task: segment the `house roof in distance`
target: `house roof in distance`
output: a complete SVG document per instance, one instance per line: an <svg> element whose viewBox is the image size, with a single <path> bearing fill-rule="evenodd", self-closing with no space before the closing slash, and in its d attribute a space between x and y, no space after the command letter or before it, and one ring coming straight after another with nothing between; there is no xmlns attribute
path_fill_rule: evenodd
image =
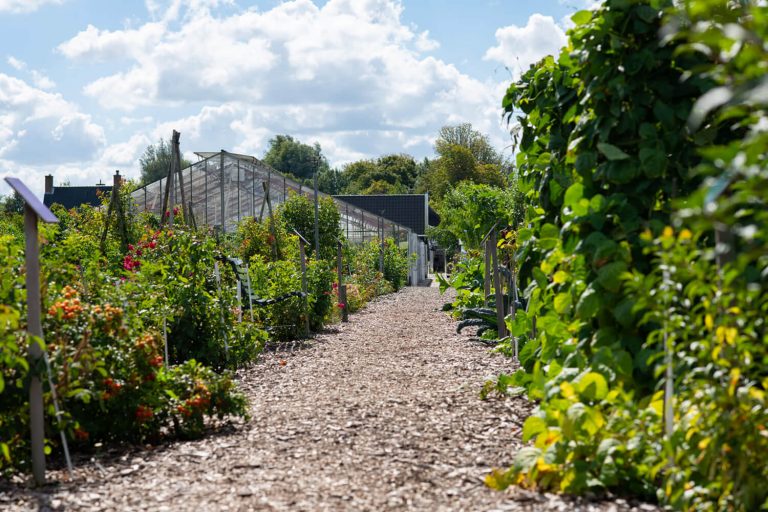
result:
<svg viewBox="0 0 768 512"><path fill-rule="evenodd" d="M376 215L409 228L416 234L424 235L428 225L434 226L438 224L440 219L436 212L427 206L427 194L395 194L393 195L338 195L334 197Z"/></svg>
<svg viewBox="0 0 768 512"><path fill-rule="evenodd" d="M54 204L59 204L68 209L78 207L84 204L95 206L101 205L101 201L99 194L111 193L112 186L103 185L105 186L98 185L94 186L63 186L55 187L52 193L44 193L44 204L49 207Z"/></svg>

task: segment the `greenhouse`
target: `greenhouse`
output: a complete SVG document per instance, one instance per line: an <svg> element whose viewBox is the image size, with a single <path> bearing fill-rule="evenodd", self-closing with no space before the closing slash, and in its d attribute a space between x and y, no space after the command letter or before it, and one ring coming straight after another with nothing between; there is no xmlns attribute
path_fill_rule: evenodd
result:
<svg viewBox="0 0 768 512"><path fill-rule="evenodd" d="M287 177L253 156L233 153L222 150L218 152L195 152L200 160L181 171L182 179L174 179L172 193L177 205L186 200L191 207L196 224L202 226L217 227L225 232L233 232L240 221L248 217L263 218L293 193L314 197L314 189ZM359 244L385 236L407 245L409 253L415 260L410 278L412 284L427 278L428 247L423 237L419 237L408 228L337 198L333 198L341 215L341 230L351 243ZM134 190L132 194L136 207L141 210L161 215L168 179L164 178ZM318 197L331 197L319 191Z"/></svg>

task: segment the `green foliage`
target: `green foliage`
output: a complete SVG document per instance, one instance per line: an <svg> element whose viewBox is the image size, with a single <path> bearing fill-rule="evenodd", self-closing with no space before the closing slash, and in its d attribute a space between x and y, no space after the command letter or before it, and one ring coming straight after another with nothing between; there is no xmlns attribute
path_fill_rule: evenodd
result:
<svg viewBox="0 0 768 512"><path fill-rule="evenodd" d="M441 222L440 227L448 231L462 243L465 249L474 250L481 250L480 243L482 239L494 225L498 224L499 230L516 223L518 219L513 218L515 211L515 198L511 190L465 182L448 192L442 202L440 208Z"/></svg>
<svg viewBox="0 0 768 512"><path fill-rule="evenodd" d="M314 202L305 196L293 194L278 207L278 216L288 232L295 230L309 242L309 247L304 248L308 254L313 254L315 249L314 220ZM330 260L336 257L338 241L341 237L340 216L336 203L330 198L324 197L319 199L318 216L319 220L320 258Z"/></svg>
<svg viewBox="0 0 768 512"><path fill-rule="evenodd" d="M374 160L360 160L346 165L343 170L343 174L346 184L342 193L347 194L360 194L364 195L379 194L403 194L412 192L418 173L418 167L413 157L405 154L389 154Z"/></svg>
<svg viewBox="0 0 768 512"><path fill-rule="evenodd" d="M508 89L503 107L522 124L518 163L521 190L530 199L525 228L518 230L518 255L529 308L506 320L513 334L530 336L535 318L536 332L520 353L523 369L510 378L512 385L523 386L540 407L524 426L524 439L535 443L520 453L510 471L491 473L486 482L495 488L514 484L571 492L609 489L654 496L673 507L688 510L754 510L768 505L762 461L768 452L765 441L766 335L762 320L766 305L766 194L765 130L759 128L768 99L760 92L766 72L766 9L750 2L729 3L692 0L685 2L608 0L599 11L576 13L568 47L556 58L545 58ZM673 436L665 440L662 418L665 349L674 350L676 412ZM671 13L663 26L664 9Z"/></svg>
<svg viewBox="0 0 768 512"><path fill-rule="evenodd" d="M435 145L435 151L441 158L454 151L457 146L467 149L472 156L474 161L480 164L493 164L498 165L502 163L502 158L491 144L487 136L473 129L471 123L465 123L457 125L451 125L443 126L440 130Z"/></svg>
<svg viewBox="0 0 768 512"><path fill-rule="evenodd" d="M24 213L24 201L22 197L15 191L12 194L4 197L0 197L0 211L5 214L20 214Z"/></svg>
<svg viewBox="0 0 768 512"><path fill-rule="evenodd" d="M328 169L328 163L318 143L311 146L300 142L289 135L278 135L269 140L269 147L263 158L264 162L280 172L296 177L300 180L311 179L316 172L322 173Z"/></svg>
<svg viewBox="0 0 768 512"><path fill-rule="evenodd" d="M171 143L160 137L157 144L152 144L147 147L139 160L141 171L141 184L145 185L167 177L172 157L172 150ZM181 162L181 168L186 169L192 163L182 157Z"/></svg>

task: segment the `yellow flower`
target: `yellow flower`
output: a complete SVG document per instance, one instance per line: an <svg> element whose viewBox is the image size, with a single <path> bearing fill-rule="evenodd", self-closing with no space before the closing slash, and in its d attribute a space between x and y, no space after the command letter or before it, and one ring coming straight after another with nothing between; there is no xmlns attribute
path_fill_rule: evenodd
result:
<svg viewBox="0 0 768 512"><path fill-rule="evenodd" d="M692 234L690 230L686 229L684 229L680 232L679 236L679 240L689 240L692 238Z"/></svg>
<svg viewBox="0 0 768 512"><path fill-rule="evenodd" d="M674 236L674 231L672 227L668 226L666 226L663 231L663 232L662 236L666 238L670 238Z"/></svg>

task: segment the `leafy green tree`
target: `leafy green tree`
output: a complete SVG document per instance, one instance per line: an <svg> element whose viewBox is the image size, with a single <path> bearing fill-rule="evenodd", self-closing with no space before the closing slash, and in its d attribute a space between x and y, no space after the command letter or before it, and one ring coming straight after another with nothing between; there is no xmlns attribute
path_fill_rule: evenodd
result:
<svg viewBox="0 0 768 512"><path fill-rule="evenodd" d="M0 198L0 208L4 213L13 214L19 214L24 212L24 200L18 193L14 191L13 193L7 196Z"/></svg>
<svg viewBox="0 0 768 512"><path fill-rule="evenodd" d="M328 168L320 171L318 175L318 188L320 191L330 195L341 195L348 184L348 178L341 170Z"/></svg>
<svg viewBox="0 0 768 512"><path fill-rule="evenodd" d="M442 199L451 187L465 181L502 187L506 185L507 181L502 170L502 164L498 162L494 163L482 163L476 159L471 149L464 145L454 144L441 144L440 149L440 157L430 162L426 171L420 175L416 188L417 192L427 192L438 201Z"/></svg>
<svg viewBox="0 0 768 512"><path fill-rule="evenodd" d="M478 131L473 129L471 123L462 123L464 124L443 126L440 130L435 145L435 151L440 157L445 156L454 151L454 146L458 146L468 149L477 163L484 164L502 164L502 159L500 155L490 143L488 136Z"/></svg>
<svg viewBox="0 0 768 512"><path fill-rule="evenodd" d="M410 155L402 154L389 154L374 160L363 160L351 163L344 167L344 174L348 182L343 193L368 195L375 194L399 194L408 193L412 190L416 180L418 169L416 162Z"/></svg>
<svg viewBox="0 0 768 512"><path fill-rule="evenodd" d="M141 171L140 183L144 185L157 181L163 178L167 177L172 157L172 151L171 144L162 138L160 138L157 144L152 144L147 147L139 160ZM190 166L191 162L181 157L181 168L184 169Z"/></svg>
<svg viewBox="0 0 768 512"><path fill-rule="evenodd" d="M322 153L320 145L316 143L311 146L300 142L289 135L277 135L269 141L269 147L263 158L264 162L280 172L294 176L300 180L312 179L315 172L323 172L329 168L327 160Z"/></svg>

